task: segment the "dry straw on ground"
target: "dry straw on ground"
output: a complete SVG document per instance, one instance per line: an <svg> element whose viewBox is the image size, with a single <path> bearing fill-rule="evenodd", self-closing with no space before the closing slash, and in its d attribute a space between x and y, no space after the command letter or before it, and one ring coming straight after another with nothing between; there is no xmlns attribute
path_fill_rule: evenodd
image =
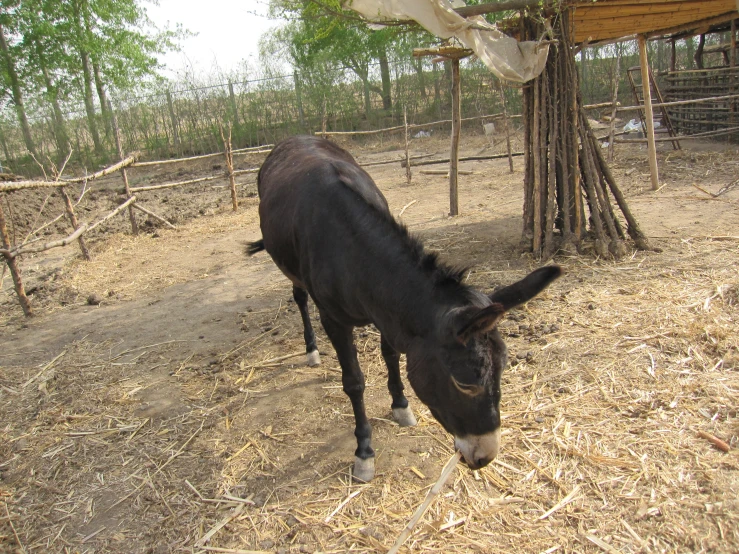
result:
<svg viewBox="0 0 739 554"><path fill-rule="evenodd" d="M242 214L224 214L135 239L117 235L95 246L94 272L67 265L62 280L73 302L84 303L89 291L147 299L172 284L208 278L212 251L229 248L227 259L271 276L248 290L242 335L236 321L222 321L223 332L233 327L237 342L145 341L123 347L118 339L99 343L81 336L35 364L24 361L43 345L14 353L11 341L0 357L0 552L388 552L452 455L452 440L411 394L419 425L405 430L391 422L385 370L375 329L357 330L357 350L367 377L367 402L377 454L377 478L368 485L352 484L349 473L355 447L351 409L342 389L338 364L316 324L324 365L310 369L289 355L303 349L299 314L289 299L290 283L267 271L267 258L243 261L240 241L221 242L228 230L254 223L252 206ZM663 252L638 252L616 263L584 257L556 259L568 273L540 297L513 313L500 325L512 362L503 379L503 446L498 460L476 473L459 465L399 552L624 552L736 552L739 548L739 331L739 242L728 227L718 232L651 233L650 238ZM429 222L429 189L391 190L398 211L418 197L403 215L445 259L480 260L467 279L485 289L522 277L529 268L476 225L492 218L486 211L451 222L438 218ZM682 219L712 204L734 209L735 191L715 200L686 185L687 193L671 183L654 197L636 196L645 164L625 151L619 170L635 205L680 206ZM673 153L663 172L717 174L737 163L725 155ZM497 215L517 214L519 201L499 183L479 189L495 196ZM712 193L732 180L723 178L699 185ZM142 323L134 318L121 324L134 327ZM126 315L129 303L114 306Z"/></svg>
<svg viewBox="0 0 739 554"><path fill-rule="evenodd" d="M384 374L377 338L370 329L357 341L362 365L366 369L378 460L378 476L369 486L350 483L351 423L334 360L325 355L323 368L308 368L273 359L301 348L294 313L268 310L254 316L272 322L279 333L263 332L243 343L212 373L190 359L177 359L177 343L154 345L115 355L115 344L75 343L55 361L39 368L5 368L2 380L3 470L6 474L2 500L9 510L2 523L5 548L20 540L26 551L125 552L127 544L153 544L167 551L218 552L268 551L303 552L387 552L422 500L451 452L451 441L417 401L418 427L407 432L388 421ZM545 295L512 314L500 327L511 349L512 364L503 381L504 444L501 456L489 467L474 473L462 468L432 504L404 546L403 551L558 552L733 552L739 545L739 460L736 455L739 388L737 318L739 304L735 241L686 240L667 244L663 255L638 253L622 263L563 260L569 274ZM292 398L292 410L267 422L259 413L265 404L285 401L278 391L293 387L325 392L321 403ZM480 267L470 275L471 282L510 281L521 272ZM163 390L173 403L154 410L146 399L153 389ZM699 433L719 438L732 446L725 454ZM282 283L268 287L285 296L289 289ZM341 447L329 448L339 433Z"/></svg>

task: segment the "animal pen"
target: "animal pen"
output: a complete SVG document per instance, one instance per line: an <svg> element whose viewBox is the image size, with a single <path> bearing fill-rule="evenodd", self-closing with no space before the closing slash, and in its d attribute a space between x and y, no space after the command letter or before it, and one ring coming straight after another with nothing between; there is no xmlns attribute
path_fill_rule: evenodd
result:
<svg viewBox="0 0 739 554"><path fill-rule="evenodd" d="M253 167L236 170L233 160L256 151L225 150L193 159L144 162L124 154L121 162L85 178L0 185L7 197L26 187L65 191L72 233L50 241L39 238L1 246L8 263L31 261L31 250L74 243L134 207L166 221L145 195L222 180L225 210L216 217L246 234L222 250L223 236L202 233L209 223L193 227L193 243L208 248L186 251L198 273L186 288L170 286L115 305L70 310L11 328L0 356L0 439L0 549L34 552L280 552L509 552L544 553L735 552L739 543L736 460L739 345L737 334L736 236L717 233L694 206L735 209L736 193L701 199L676 190L674 173L685 171L684 190L710 172L725 177L735 157L696 153L702 167L675 153L669 186L654 194L622 182L621 188L642 220L645 235L666 250L613 258L631 232L607 176L625 180L632 168L650 178L634 139L620 139L612 126L603 137L589 131L578 94L556 77L574 70L566 51L588 40L577 34L577 20L553 20L553 33L576 29L572 45L554 43L544 74L526 88L526 148L510 152L518 173L507 174L508 151L477 179L475 201L495 206L472 214L463 177L459 181L460 218L446 219L447 197L430 199L443 181L415 177L433 162L448 167L453 157L421 156L404 139L404 152L380 152L368 162L396 207L444 258L473 265L468 282L486 288L510 281L537 261L515 255L522 212L519 191L524 180L531 235L524 235L525 248L533 249L536 232L542 257L570 232L574 246L578 220L583 244L607 252L609 259L564 255L568 275L552 291L499 323L513 362L504 374L503 445L498 460L476 473L456 469L451 440L418 402L418 426L407 432L389 422L380 347L373 328L358 330L357 352L367 376L368 402L384 471L371 485L352 484L343 445L352 438L340 376L330 355L318 369L292 362L304 353L298 315L287 302L290 286L269 264L243 261L241 240L258 236L255 202L246 198L234 213L231 191ZM123 262L121 273L152 272L141 263L162 254L141 236L119 254L120 242L104 254L108 270ZM200 161L222 161L224 169L208 166L208 176L172 178L141 186L125 182L138 172ZM106 175L120 181L115 209L85 225L84 201ZM603 163L605 138L623 146L614 165ZM183 226L163 233L160 249L175 250ZM112 327L112 340L86 338L104 322ZM497 235L493 218L512 220L516 231ZM408 133L425 127L405 125L372 133ZM66 343L54 343L45 323L55 323ZM600 107L614 114L643 109L612 104ZM522 31L536 35L541 21L527 20ZM682 220L663 231L655 220ZM411 187L399 167L415 171ZM168 411L156 413L158 392ZM220 289L231 287L239 294L224 296ZM79 273L95 266L80 261ZM504 113L482 121L505 121ZM591 213L601 219L599 236ZM211 301L220 312L202 310Z"/></svg>

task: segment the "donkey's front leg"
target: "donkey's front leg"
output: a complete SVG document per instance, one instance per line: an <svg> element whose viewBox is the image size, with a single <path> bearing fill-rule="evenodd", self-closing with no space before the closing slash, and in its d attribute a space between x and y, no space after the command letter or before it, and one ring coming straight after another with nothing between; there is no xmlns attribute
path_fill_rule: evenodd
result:
<svg viewBox="0 0 739 554"><path fill-rule="evenodd" d="M356 349L353 340L353 328L336 322L323 314L321 314L321 321L326 332L334 347L342 369L342 379L343 389L351 401L355 418L355 434L358 446L355 452L355 461L353 473L354 479L365 482L371 481L375 474L374 458L375 454L371 446L371 428L366 414L363 395L365 387L365 379L358 362Z"/></svg>
<svg viewBox="0 0 739 554"><path fill-rule="evenodd" d="M398 422L401 427L415 426L417 423L416 419L403 392L404 388L401 378L399 364L399 354L387 341L384 335L381 335L381 352L388 370L388 388L392 398L392 402L391 406L394 419Z"/></svg>

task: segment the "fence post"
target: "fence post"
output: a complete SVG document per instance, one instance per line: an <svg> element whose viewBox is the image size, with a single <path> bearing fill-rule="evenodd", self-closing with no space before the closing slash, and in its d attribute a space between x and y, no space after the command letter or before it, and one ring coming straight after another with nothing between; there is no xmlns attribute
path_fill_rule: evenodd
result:
<svg viewBox="0 0 739 554"><path fill-rule="evenodd" d="M498 80L498 86L499 94L501 99L503 114L504 124L506 136L506 142L510 173L514 173L514 168L512 155L510 135L509 120L507 110L507 106L504 91L502 84L500 80Z"/></svg>
<svg viewBox="0 0 739 554"><path fill-rule="evenodd" d="M170 90L166 90L166 95L173 132L173 137L174 147L177 154L179 157L181 154L181 146L179 136L178 128L178 124L174 108Z"/></svg>
<svg viewBox="0 0 739 554"><path fill-rule="evenodd" d="M229 79L228 85L230 102L232 114L232 124L238 131L239 127L239 123L237 107L233 85L233 84Z"/></svg>
<svg viewBox="0 0 739 554"><path fill-rule="evenodd" d="M609 123L608 148L607 159L609 163L613 161L614 157L615 124L618 104L618 91L620 76L620 63L621 59L620 50L618 50L617 55L615 72L613 80L613 95L611 115L611 119Z"/></svg>
<svg viewBox="0 0 739 554"><path fill-rule="evenodd" d="M449 173L450 191L450 216L456 216L459 214L458 191L458 165L461 122L460 67L460 62L458 58L451 59L452 69L452 116L451 149Z"/></svg>
<svg viewBox="0 0 739 554"><path fill-rule="evenodd" d="M116 113L113 109L112 103L109 103L111 118L117 153L120 160L123 161L124 157L120 136ZM133 210L133 206L129 205L128 209L132 232L135 237L138 233L138 227L135 215ZM124 166L121 170L121 174L127 199L131 197L130 187L127 175L127 171ZM79 240L83 240L81 236Z"/></svg>
<svg viewBox="0 0 739 554"><path fill-rule="evenodd" d="M34 315L28 298L26 295L22 281L20 269L15 258L11 254L3 253L4 257L11 274L13 280L16 293L25 316L30 317ZM0 236L4 250L11 251L11 244L3 209L0 203Z"/></svg>
<svg viewBox="0 0 739 554"><path fill-rule="evenodd" d="M238 202L234 175L231 136L231 129L229 125L229 132L227 140L224 135L222 125L220 128L221 135L224 145L224 152L226 167L226 176L228 177L232 203L233 211L238 211Z"/></svg>
<svg viewBox="0 0 739 554"><path fill-rule="evenodd" d="M404 123L405 131L404 129L405 152L405 158L406 172L407 182L410 186L412 177L410 160L409 151L409 137L407 117L407 108L408 107L404 106Z"/></svg>
<svg viewBox="0 0 739 554"><path fill-rule="evenodd" d="M73 206L70 198L66 191L66 187L60 187L60 192L64 200L65 206L65 210L72 226L74 232L79 228L79 223L74 212ZM78 241L83 258L87 261L91 261L91 257L83 236L79 236Z"/></svg>

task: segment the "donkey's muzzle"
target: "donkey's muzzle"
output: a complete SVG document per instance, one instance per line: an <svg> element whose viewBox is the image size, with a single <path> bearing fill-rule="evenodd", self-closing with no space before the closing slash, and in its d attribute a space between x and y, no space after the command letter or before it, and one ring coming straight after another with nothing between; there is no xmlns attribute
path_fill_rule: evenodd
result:
<svg viewBox="0 0 739 554"><path fill-rule="evenodd" d="M500 446L500 438L501 430L499 428L492 432L484 435L470 435L463 437L455 437L455 449L460 451L469 468L473 470L479 469L489 464L498 454Z"/></svg>

